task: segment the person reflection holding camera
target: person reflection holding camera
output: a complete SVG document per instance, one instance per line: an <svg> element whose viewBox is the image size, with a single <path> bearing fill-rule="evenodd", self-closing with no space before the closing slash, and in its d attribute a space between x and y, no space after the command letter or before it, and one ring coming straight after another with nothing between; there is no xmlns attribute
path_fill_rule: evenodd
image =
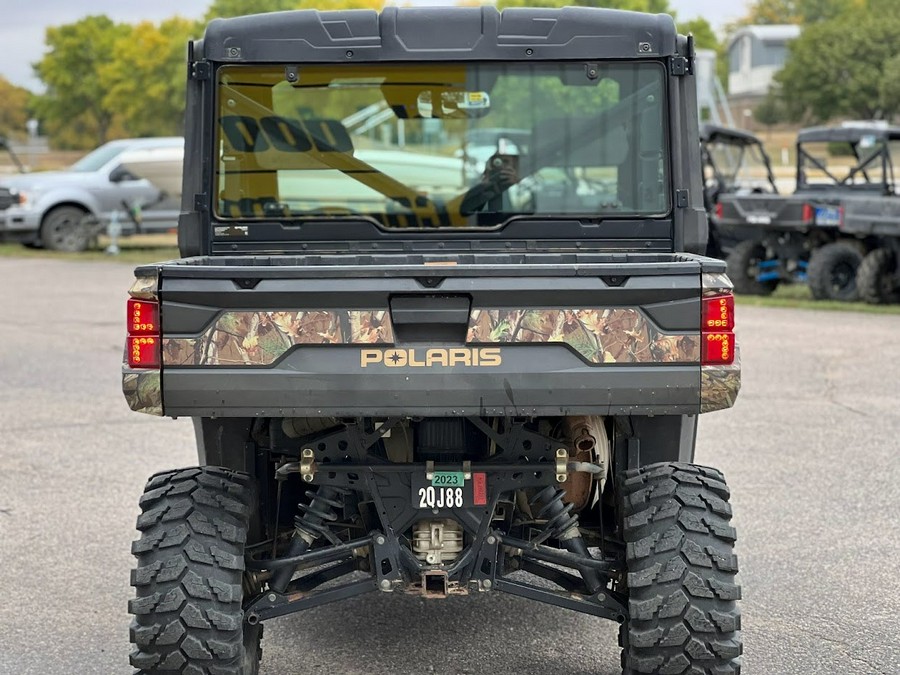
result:
<svg viewBox="0 0 900 675"><path fill-rule="evenodd" d="M517 156L497 152L489 158L478 184L469 189L460 203L460 213L464 216L468 216L480 211L493 212L502 212L507 210L504 206L504 199L506 191L520 180Z"/></svg>

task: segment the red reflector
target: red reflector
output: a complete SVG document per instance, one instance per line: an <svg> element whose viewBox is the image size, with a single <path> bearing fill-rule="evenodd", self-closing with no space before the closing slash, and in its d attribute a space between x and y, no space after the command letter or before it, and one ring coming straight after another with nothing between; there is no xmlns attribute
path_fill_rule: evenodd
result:
<svg viewBox="0 0 900 675"><path fill-rule="evenodd" d="M814 219L814 213L813 208L810 204L806 203L802 207L802 211L801 218L804 223L812 223Z"/></svg>
<svg viewBox="0 0 900 675"><path fill-rule="evenodd" d="M486 473L480 472L472 473L473 483L473 502L475 506L482 506L487 505L487 490Z"/></svg>
<svg viewBox="0 0 900 675"><path fill-rule="evenodd" d="M715 208L715 214L718 219L722 219L723 217L724 212L724 208L722 203L716 203Z"/></svg>
<svg viewBox="0 0 900 675"><path fill-rule="evenodd" d="M701 357L703 365L725 365L732 364L734 360L735 344L735 337L734 332L729 331L725 332L717 332L703 333L701 337L702 343L702 348Z"/></svg>
<svg viewBox="0 0 900 675"><path fill-rule="evenodd" d="M734 298L731 294L703 298L703 304L702 331L731 331L734 327Z"/></svg>
<svg viewBox="0 0 900 675"><path fill-rule="evenodd" d="M135 368L158 368L160 364L160 360L159 339L154 336L129 336L127 341L128 357L128 366Z"/></svg>
<svg viewBox="0 0 900 675"><path fill-rule="evenodd" d="M128 331L129 335L159 335L159 306L157 302L140 299L130 299L127 301L128 325Z"/></svg>

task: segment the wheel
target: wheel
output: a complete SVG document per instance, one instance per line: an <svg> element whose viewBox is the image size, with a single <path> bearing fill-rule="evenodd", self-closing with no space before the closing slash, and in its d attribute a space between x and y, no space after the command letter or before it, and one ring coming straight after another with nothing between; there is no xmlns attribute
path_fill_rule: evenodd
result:
<svg viewBox="0 0 900 675"><path fill-rule="evenodd" d="M734 286L735 292L740 294L755 295L769 295L774 292L779 284L779 279L774 279L762 281L758 280L760 263L766 260L766 250L761 242L749 240L737 243L726 259L727 273Z"/></svg>
<svg viewBox="0 0 900 675"><path fill-rule="evenodd" d="M855 245L845 242L832 242L813 251L807 269L807 276L810 289L814 298L847 301L854 301L858 299L856 275L863 258L862 254Z"/></svg>
<svg viewBox="0 0 900 675"><path fill-rule="evenodd" d="M206 674L255 675L259 670L261 626L250 626L243 618L244 590L257 587L244 572L244 552L251 520L256 510L256 484L245 474L221 468L205 467L178 470L157 474L150 479L140 500L141 512L136 525L141 535L131 548L138 562L131 579L137 597L129 602L129 612L134 616L129 637L136 648L131 655L131 663L141 673L151 674L167 672Z"/></svg>
<svg viewBox="0 0 900 675"><path fill-rule="evenodd" d="M690 464L660 463L627 472L621 480L619 500L626 551L627 588L629 616L620 629L623 674L652 673L703 675L736 675L740 673L740 655L742 651L739 608L740 588L736 581L737 559L733 552L736 531L729 525L732 513L728 502L729 492L721 473L714 469Z"/></svg>
<svg viewBox="0 0 900 675"><path fill-rule="evenodd" d="M45 248L56 251L75 252L84 251L87 247L91 236L83 221L87 213L84 209L74 206L59 206L49 211L43 218L40 230L40 237L41 243Z"/></svg>
<svg viewBox="0 0 900 675"><path fill-rule="evenodd" d="M856 280L860 298L869 304L889 304L900 303L900 274L898 274L897 254L893 249L881 248L870 252L862 261L857 272Z"/></svg>

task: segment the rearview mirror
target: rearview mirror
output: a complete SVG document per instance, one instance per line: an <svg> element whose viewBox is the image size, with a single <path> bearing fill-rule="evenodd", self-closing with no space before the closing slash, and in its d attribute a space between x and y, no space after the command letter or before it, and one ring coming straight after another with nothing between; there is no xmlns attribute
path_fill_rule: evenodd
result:
<svg viewBox="0 0 900 675"><path fill-rule="evenodd" d="M418 116L422 118L457 118L461 119L482 117L487 113L490 107L490 97L488 93L483 91L437 90L426 89L420 92L416 100Z"/></svg>

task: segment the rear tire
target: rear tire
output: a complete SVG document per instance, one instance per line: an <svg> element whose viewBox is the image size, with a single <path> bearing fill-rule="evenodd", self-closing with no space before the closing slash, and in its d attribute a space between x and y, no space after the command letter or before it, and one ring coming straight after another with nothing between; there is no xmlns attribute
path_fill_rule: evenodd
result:
<svg viewBox="0 0 900 675"><path fill-rule="evenodd" d="M732 513L728 502L729 491L720 472L712 468L680 463L658 463L627 472L620 482L620 503L625 543L629 618L620 629L623 674L647 673L705 675L739 675L741 648L739 607L740 588L736 581L737 559L733 552L736 531L729 525Z"/></svg>
<svg viewBox="0 0 900 675"><path fill-rule="evenodd" d="M816 249L811 255L807 271L808 282L813 297L819 300L826 299L852 302L859 299L856 277L863 257L857 246L846 242L833 242Z"/></svg>
<svg viewBox="0 0 900 675"><path fill-rule="evenodd" d="M134 616L130 633L135 648L130 660L139 673L149 674L178 672L202 675L253 675L258 673L262 627L244 622L244 589L252 586L244 576L244 552L252 516L256 508L255 484L247 474L214 467L202 467L160 473L151 478L140 501L142 512L136 524L141 535L131 548L138 561L130 582L136 590L136 598L129 602L129 612Z"/></svg>
<svg viewBox="0 0 900 675"><path fill-rule="evenodd" d="M863 260L857 272L857 282L860 298L869 304L891 304L900 303L900 274L898 274L898 265L897 254L894 250L886 248L879 248L868 254Z"/></svg>
<svg viewBox="0 0 900 675"><path fill-rule="evenodd" d="M42 220L40 231L40 240L43 247L50 250L66 252L80 252L86 250L90 241L89 227L85 224L86 211L76 206L59 206L49 211Z"/></svg>
<svg viewBox="0 0 900 675"><path fill-rule="evenodd" d="M738 242L726 259L727 273L734 286L734 291L739 294L764 296L771 295L779 285L779 280L758 281L758 264L766 259L766 250L761 242L749 240Z"/></svg>

